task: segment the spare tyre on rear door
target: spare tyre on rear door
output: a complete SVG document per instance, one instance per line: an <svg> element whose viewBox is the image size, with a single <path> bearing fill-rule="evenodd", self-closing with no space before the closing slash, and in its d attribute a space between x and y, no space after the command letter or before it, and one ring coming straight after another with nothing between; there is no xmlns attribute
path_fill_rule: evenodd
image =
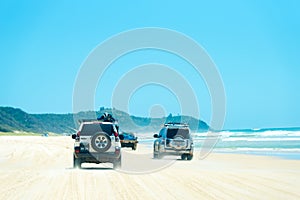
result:
<svg viewBox="0 0 300 200"><path fill-rule="evenodd" d="M91 144L94 150L98 152L104 152L108 150L111 146L111 139L106 133L102 132L98 133L97 133L92 137Z"/></svg>

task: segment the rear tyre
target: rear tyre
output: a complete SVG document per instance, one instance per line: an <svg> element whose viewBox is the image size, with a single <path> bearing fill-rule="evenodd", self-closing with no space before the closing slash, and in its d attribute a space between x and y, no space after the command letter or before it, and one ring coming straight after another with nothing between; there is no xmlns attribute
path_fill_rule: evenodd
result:
<svg viewBox="0 0 300 200"><path fill-rule="evenodd" d="M193 155L192 154L188 154L187 156L187 160L192 160L193 159Z"/></svg>
<svg viewBox="0 0 300 200"><path fill-rule="evenodd" d="M160 153L160 150L159 143L156 141L153 147L154 148L153 151L153 158L156 159L160 159L162 157Z"/></svg>
<svg viewBox="0 0 300 200"><path fill-rule="evenodd" d="M137 149L137 145L135 143L132 147L132 150L136 150Z"/></svg>
<svg viewBox="0 0 300 200"><path fill-rule="evenodd" d="M79 158L75 158L77 157L73 156L73 168L77 168L81 169L81 159Z"/></svg>
<svg viewBox="0 0 300 200"><path fill-rule="evenodd" d="M120 169L121 167L121 157L113 163L113 169Z"/></svg>
<svg viewBox="0 0 300 200"><path fill-rule="evenodd" d="M153 156L154 159L161 159L163 157L158 153L154 153Z"/></svg>
<svg viewBox="0 0 300 200"><path fill-rule="evenodd" d="M182 154L181 157L182 160L186 160L187 159L187 155L186 154Z"/></svg>

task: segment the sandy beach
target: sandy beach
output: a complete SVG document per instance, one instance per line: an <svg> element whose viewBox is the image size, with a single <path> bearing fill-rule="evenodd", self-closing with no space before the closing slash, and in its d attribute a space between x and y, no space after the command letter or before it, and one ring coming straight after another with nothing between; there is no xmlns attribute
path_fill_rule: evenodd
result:
<svg viewBox="0 0 300 200"><path fill-rule="evenodd" d="M197 154L192 161L177 161L168 157L163 160L153 160L151 154L147 148L141 146L134 152L125 148L122 155L122 168L118 171L113 170L109 164L96 165L86 164L81 170L72 168L72 149L73 141L70 137L2 136L0 140L0 199L124 199L273 199L300 199L300 160L286 160L272 157L231 154L211 154L203 160L198 159ZM156 170L148 170L149 166L154 167Z"/></svg>

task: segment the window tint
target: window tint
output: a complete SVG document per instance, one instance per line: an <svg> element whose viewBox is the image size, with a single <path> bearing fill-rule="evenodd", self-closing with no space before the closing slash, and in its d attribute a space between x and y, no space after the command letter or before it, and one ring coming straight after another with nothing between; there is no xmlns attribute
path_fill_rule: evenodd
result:
<svg viewBox="0 0 300 200"><path fill-rule="evenodd" d="M113 132L113 125L109 124L84 124L82 127L81 132L80 130L80 135L93 135L98 132L105 132L109 135L111 135Z"/></svg>
<svg viewBox="0 0 300 200"><path fill-rule="evenodd" d="M175 128L171 128L167 130L167 138L175 139L173 138L176 136L180 136L184 138L184 139L188 139L189 137L189 129L181 129Z"/></svg>

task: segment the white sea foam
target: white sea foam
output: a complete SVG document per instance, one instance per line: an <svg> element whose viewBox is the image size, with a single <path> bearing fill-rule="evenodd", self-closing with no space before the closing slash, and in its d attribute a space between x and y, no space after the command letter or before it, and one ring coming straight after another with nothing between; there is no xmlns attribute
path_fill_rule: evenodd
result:
<svg viewBox="0 0 300 200"><path fill-rule="evenodd" d="M239 131L241 132L233 131L229 131L215 132L197 133L192 134L196 137L204 137L212 135L215 136L221 136L222 138L235 137L278 137L283 136L296 137L300 137L300 131L296 131L280 130L269 130L265 131L261 131L245 132Z"/></svg>
<svg viewBox="0 0 300 200"><path fill-rule="evenodd" d="M238 147L240 148L215 148L214 151L219 152L275 152L273 151L279 152L283 152L298 153L300 152L300 148L287 148L283 149L279 148L245 148L241 147L243 148Z"/></svg>
<svg viewBox="0 0 300 200"><path fill-rule="evenodd" d="M277 136L299 136L300 138L300 131L289 131L282 130L278 131L267 131L261 132L257 135L266 137Z"/></svg>
<svg viewBox="0 0 300 200"><path fill-rule="evenodd" d="M244 137L240 138L236 137L234 138L224 138L220 140L225 141L300 141L300 137L295 138L291 137L282 137L278 138L278 137L273 138L268 137L260 138L248 138ZM300 142L299 145L300 147Z"/></svg>

